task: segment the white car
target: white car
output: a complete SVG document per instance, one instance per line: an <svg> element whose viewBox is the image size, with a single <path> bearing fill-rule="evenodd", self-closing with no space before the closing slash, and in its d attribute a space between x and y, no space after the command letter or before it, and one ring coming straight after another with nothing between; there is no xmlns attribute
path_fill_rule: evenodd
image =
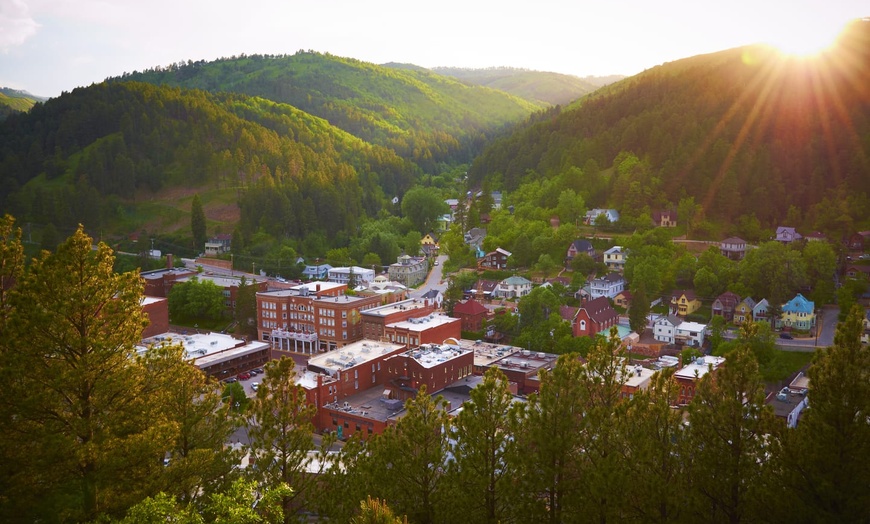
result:
<svg viewBox="0 0 870 524"><path fill-rule="evenodd" d="M251 389L255 392L257 391L259 387L259 383L257 382L253 382L251 385Z"/></svg>

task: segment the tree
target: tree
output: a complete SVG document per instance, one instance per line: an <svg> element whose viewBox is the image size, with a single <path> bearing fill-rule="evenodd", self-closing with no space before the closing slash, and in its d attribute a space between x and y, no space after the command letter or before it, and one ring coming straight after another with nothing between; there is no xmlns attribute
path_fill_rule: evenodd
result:
<svg viewBox="0 0 870 524"><path fill-rule="evenodd" d="M695 203L694 197L687 197L680 200L677 207L677 214L679 221L686 225L686 236L690 238L692 227L700 220L703 209L701 205Z"/></svg>
<svg viewBox="0 0 870 524"><path fill-rule="evenodd" d="M49 251L54 251L58 244L59 243L58 232L53 223L49 223L43 228L40 247L44 250Z"/></svg>
<svg viewBox="0 0 870 524"><path fill-rule="evenodd" d="M267 486L276 487L282 485L293 486L293 493L285 495L282 502L286 522L290 522L295 514L303 507L305 499L316 484L317 476L308 474L306 469L311 462L309 451L314 450L312 419L316 412L316 407L307 403L305 388L295 383L294 360L283 356L280 360L273 360L265 366L265 375L250 408L248 426L251 454L258 466L257 478Z"/></svg>
<svg viewBox="0 0 870 524"><path fill-rule="evenodd" d="M5 330L6 319L9 312L9 292L15 283L20 279L24 269L24 250L21 242L22 234L21 228L15 227L15 219L10 215L5 215L0 220L0 331ZM0 348L2 348L2 342L0 342Z"/></svg>
<svg viewBox="0 0 870 524"><path fill-rule="evenodd" d="M176 318L182 317L190 319L216 320L222 318L225 311L225 302L222 289L209 279L200 281L196 276L187 281L175 284L170 291L168 299L170 315Z"/></svg>
<svg viewBox="0 0 870 524"><path fill-rule="evenodd" d="M512 408L513 399L506 376L497 368L492 368L485 374L483 383L470 391L470 401L463 404L463 409L453 421L451 430L450 449L453 460L449 462L444 482L455 489L450 495L452 515L451 521L491 523L508 521L512 504L512 490L516 476L514 429L510 425L509 412Z"/></svg>
<svg viewBox="0 0 870 524"><path fill-rule="evenodd" d="M28 514L28 520L41 520L40 514L53 519L61 515L70 520L91 520L101 514L122 509L143 497L161 468L163 453L172 446L172 427L161 414L154 377L135 350L147 321L140 304L143 285L137 273L114 274L112 250L101 242L94 251L93 242L80 228L53 253L45 253L30 266L10 296L13 306L6 331L9 345L2 351L0 367L15 379L8 381L2 408L18 419L13 428L3 428L3 439L7 443L12 429L20 449L30 455L26 460L5 466L16 468L16 487L3 502L2 514L17 520Z"/></svg>
<svg viewBox="0 0 870 524"><path fill-rule="evenodd" d="M438 217L448 211L447 205L436 192L429 188L417 186L407 191L402 199L401 206L402 212L404 216L409 218L415 229L423 235L432 229L434 224Z"/></svg>
<svg viewBox="0 0 870 524"><path fill-rule="evenodd" d="M870 348L860 343L863 327L864 309L856 304L849 312L845 321L838 325L833 346L818 351L808 372L809 384L808 400L811 408L804 412L796 429L785 441L780 481L787 487L786 510L803 516L807 521L822 522L862 522L870 520L870 493L864 488L870 484L870 424L866 421L870 408Z"/></svg>
<svg viewBox="0 0 870 524"><path fill-rule="evenodd" d="M408 515L410 521L423 524L429 524L440 521L439 514L444 510L441 505L442 479L447 456L449 420L445 409L446 401L441 397L433 398L426 392L426 387L422 386L415 397L405 403L406 414L398 420L395 426L390 426L380 435L373 436L368 443L367 455L358 466L371 484L371 494L383 499L400 514Z"/></svg>
<svg viewBox="0 0 870 524"><path fill-rule="evenodd" d="M387 504L376 498L367 497L366 500L360 503L360 513L350 520L351 524L408 524L407 517L396 517Z"/></svg>
<svg viewBox="0 0 870 524"><path fill-rule="evenodd" d="M192 201L191 208L191 232L193 239L194 249L198 251L204 249L204 245L207 239L206 234L206 219L200 198L198 194L195 194Z"/></svg>
<svg viewBox="0 0 870 524"><path fill-rule="evenodd" d="M766 440L775 437L772 411L764 402L764 385L758 372L758 366L749 348L742 346L728 354L727 364L717 369L715 373L707 373L699 379L695 397L688 407L689 423L687 447L691 454L688 464L691 500L688 508L698 520L738 522L759 517L762 505L759 475L755 474L769 459L766 449Z"/></svg>
<svg viewBox="0 0 870 524"><path fill-rule="evenodd" d="M242 275L236 294L234 313L234 318L237 324L237 334L248 337L253 340L257 338L257 317L256 300L257 286L248 283L246 277Z"/></svg>
<svg viewBox="0 0 870 524"><path fill-rule="evenodd" d="M629 310L629 323L631 330L639 335L643 334L647 326L647 317L651 309L650 302L643 287L640 287L634 294L633 292Z"/></svg>

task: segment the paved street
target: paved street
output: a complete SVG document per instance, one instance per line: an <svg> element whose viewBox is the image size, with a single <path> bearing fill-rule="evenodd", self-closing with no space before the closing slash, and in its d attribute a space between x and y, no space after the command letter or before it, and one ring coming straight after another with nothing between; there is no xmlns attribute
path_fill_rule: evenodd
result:
<svg viewBox="0 0 870 524"><path fill-rule="evenodd" d="M432 267L425 283L416 289L412 289L408 295L412 298L419 298L427 292L433 289L437 289L443 294L447 288L447 282L443 280L443 264L447 259L447 255L440 255L435 259L438 261L438 265Z"/></svg>

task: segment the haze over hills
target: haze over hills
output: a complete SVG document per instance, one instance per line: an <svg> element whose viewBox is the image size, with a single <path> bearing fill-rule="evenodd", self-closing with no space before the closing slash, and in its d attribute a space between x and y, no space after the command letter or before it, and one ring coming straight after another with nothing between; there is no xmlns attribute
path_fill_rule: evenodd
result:
<svg viewBox="0 0 870 524"><path fill-rule="evenodd" d="M856 21L833 49L811 60L788 57L771 48L759 46L738 48L668 63L592 93L557 114L551 112L534 117L511 136L494 142L473 164L468 173L471 182L514 191L523 183L558 178L583 197L588 207L614 207L629 217L675 206L682 198L693 197L711 223L732 224L755 217L765 227L780 225L789 218L799 227L803 225L841 236L868 222L870 183L870 115L870 21Z"/></svg>

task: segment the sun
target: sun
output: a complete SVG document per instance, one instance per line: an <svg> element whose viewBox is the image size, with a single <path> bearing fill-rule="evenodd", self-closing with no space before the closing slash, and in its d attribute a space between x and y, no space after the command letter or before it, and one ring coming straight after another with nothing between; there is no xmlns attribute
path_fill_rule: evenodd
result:
<svg viewBox="0 0 870 524"><path fill-rule="evenodd" d="M766 42L785 54L796 57L812 57L822 53L833 45L845 26L845 22L836 22L822 19L808 23L791 25L784 23L776 28Z"/></svg>

